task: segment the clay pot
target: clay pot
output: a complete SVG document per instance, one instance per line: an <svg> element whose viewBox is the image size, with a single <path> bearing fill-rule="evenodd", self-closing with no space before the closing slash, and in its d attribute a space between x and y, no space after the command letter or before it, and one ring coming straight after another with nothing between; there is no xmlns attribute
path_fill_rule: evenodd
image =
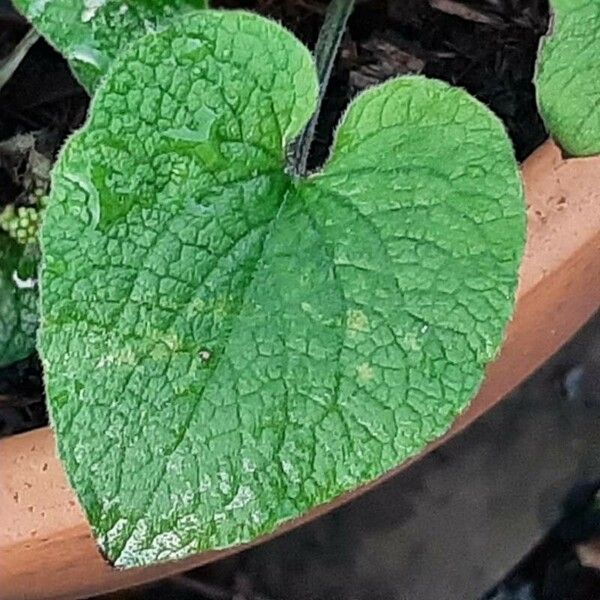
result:
<svg viewBox="0 0 600 600"><path fill-rule="evenodd" d="M489 366L483 386L467 411L458 418L449 434L429 446L422 455L399 467L395 472L418 460L432 448L442 444L496 404L575 333L600 305L600 157L564 160L553 142L547 142L524 163L523 171L528 207L528 235L526 253L521 269L517 306L499 357ZM5 599L74 598L102 593L152 580L210 562L241 549L206 553L184 560L141 569L119 571L110 567L99 554L87 523L56 456L53 435L49 427L0 441L0 588ZM293 528L347 501L391 475L336 500L281 528L277 533Z"/></svg>

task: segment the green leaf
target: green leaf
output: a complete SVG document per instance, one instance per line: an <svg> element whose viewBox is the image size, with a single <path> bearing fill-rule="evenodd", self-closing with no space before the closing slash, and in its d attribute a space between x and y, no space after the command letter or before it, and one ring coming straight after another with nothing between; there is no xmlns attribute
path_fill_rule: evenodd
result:
<svg viewBox="0 0 600 600"><path fill-rule="evenodd" d="M579 156L600 154L600 0L551 0L554 16L550 34L543 42L538 60L536 80L540 112L551 134L568 154Z"/></svg>
<svg viewBox="0 0 600 600"><path fill-rule="evenodd" d="M92 93L116 56L130 41L163 27L176 15L196 9L203 9L208 5L206 0L13 0L15 7L23 13L49 42L59 50L68 60L76 76L88 92Z"/></svg>
<svg viewBox="0 0 600 600"><path fill-rule="evenodd" d="M0 366L6 365L26 357L34 351L36 339L36 331L38 323L37 288L36 276L38 253L33 245L21 246L4 234L0 232Z"/></svg>
<svg viewBox="0 0 600 600"><path fill-rule="evenodd" d="M51 412L66 469L106 555L119 566L141 565L244 542L390 470L445 432L479 387L485 364L495 355L512 308L525 224L521 183L510 143L500 121L464 91L418 77L393 80L358 97L339 128L331 158L322 171L303 180L285 173L285 148L309 119L318 93L315 69L309 51L280 26L248 13L208 11L141 40L116 62L97 95L88 125L71 139L59 159L42 234L45 255L42 280L43 328L41 339Z"/></svg>

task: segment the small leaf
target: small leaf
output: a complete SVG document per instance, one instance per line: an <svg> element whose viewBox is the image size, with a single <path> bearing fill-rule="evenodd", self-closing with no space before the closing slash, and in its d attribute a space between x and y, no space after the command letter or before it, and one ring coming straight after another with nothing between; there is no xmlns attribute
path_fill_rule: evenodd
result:
<svg viewBox="0 0 600 600"><path fill-rule="evenodd" d="M300 180L284 172L285 149L311 116L317 95L315 68L308 50L280 26L248 13L206 11L136 43L117 62L99 90L88 125L70 140L59 159L42 234L44 246L42 347L52 416L66 469L106 555L119 566L140 565L245 542L390 470L447 430L478 388L487 362L495 355L511 312L524 237L524 207L518 170L507 135L497 117L463 91L418 77L393 80L358 97L339 128L331 158L321 173Z"/></svg>
<svg viewBox="0 0 600 600"><path fill-rule="evenodd" d="M134 39L163 26L175 15L192 10L206 7L208 0L13 0L15 7L23 13L52 45L56 47L68 60L76 76L88 92L92 93L112 61L123 48Z"/></svg>
<svg viewBox="0 0 600 600"><path fill-rule="evenodd" d="M552 0L551 5L554 11L554 17L550 35L543 41L538 62L536 81L540 111L550 133L569 155L586 156L600 153L600 0Z"/></svg>
<svg viewBox="0 0 600 600"><path fill-rule="evenodd" d="M36 267L37 269L37 251L33 245L21 246L4 234L0 232L0 367L11 363L26 357L34 351L38 321Z"/></svg>

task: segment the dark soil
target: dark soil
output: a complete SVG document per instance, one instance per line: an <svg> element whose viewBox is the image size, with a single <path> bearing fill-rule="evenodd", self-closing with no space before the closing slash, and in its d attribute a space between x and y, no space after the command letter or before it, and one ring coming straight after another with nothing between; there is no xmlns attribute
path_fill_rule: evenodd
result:
<svg viewBox="0 0 600 600"><path fill-rule="evenodd" d="M41 375L42 370L36 355L10 366L0 368L0 437L30 430L47 424L48 420L45 403L43 399L43 383Z"/></svg>

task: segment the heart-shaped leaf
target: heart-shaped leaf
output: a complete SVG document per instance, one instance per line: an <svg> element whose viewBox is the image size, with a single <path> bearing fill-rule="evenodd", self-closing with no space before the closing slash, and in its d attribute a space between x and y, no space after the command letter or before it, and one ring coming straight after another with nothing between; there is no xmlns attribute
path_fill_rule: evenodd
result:
<svg viewBox="0 0 600 600"><path fill-rule="evenodd" d="M106 555L118 565L138 565L245 542L391 469L445 431L477 390L486 363L495 355L511 312L524 236L524 211L520 179L509 141L500 121L464 91L418 77L397 79L362 94L351 106L339 128L331 158L321 172L306 179L295 179L284 171L286 143L296 136L313 111L318 86L310 53L280 26L248 13L208 11L141 40L117 61L99 90L88 125L71 139L58 161L43 231L43 328L41 339L51 409L61 456Z"/></svg>
<svg viewBox="0 0 600 600"><path fill-rule="evenodd" d="M542 116L551 134L569 154L577 156L600 154L600 0L551 0L554 16L550 35L543 41L538 62L537 81L538 101Z"/></svg>
<svg viewBox="0 0 600 600"><path fill-rule="evenodd" d="M32 246L21 246L11 239L4 233L0 232L0 367L26 357L35 350L35 334L38 322L37 289L36 273L37 267L37 250Z"/></svg>
<svg viewBox="0 0 600 600"><path fill-rule="evenodd" d="M191 10L206 7L207 0L12 0L16 8L20 10L48 40L54 46L67 58L74 72L81 83L90 93L94 90L110 64L120 50L134 39L163 26L175 15Z"/></svg>

